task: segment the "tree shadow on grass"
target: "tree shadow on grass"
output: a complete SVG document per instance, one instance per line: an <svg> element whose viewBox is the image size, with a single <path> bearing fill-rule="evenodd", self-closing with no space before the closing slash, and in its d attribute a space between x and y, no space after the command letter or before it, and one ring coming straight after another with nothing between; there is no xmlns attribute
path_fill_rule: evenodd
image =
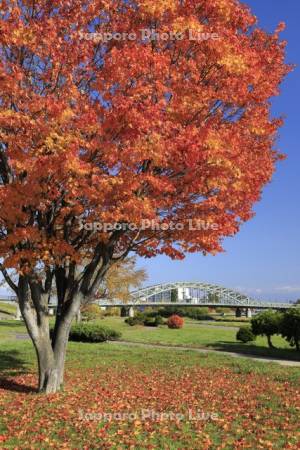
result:
<svg viewBox="0 0 300 450"><path fill-rule="evenodd" d="M20 321L10 320L0 320L0 327L19 328L24 328L24 322Z"/></svg>
<svg viewBox="0 0 300 450"><path fill-rule="evenodd" d="M25 361L21 357L19 352L15 350L11 350L9 351L0 351L0 389L2 389L17 392L27 393L36 392L36 389L31 386L27 386L14 380L10 377L18 376L29 373L28 372Z"/></svg>
<svg viewBox="0 0 300 450"><path fill-rule="evenodd" d="M209 347L214 349L219 350L238 353L240 354L251 355L258 357L273 359L284 360L300 361L300 353L295 351L294 349L286 349L262 347L254 345L249 344L235 343L231 341L220 341L213 344L210 344Z"/></svg>

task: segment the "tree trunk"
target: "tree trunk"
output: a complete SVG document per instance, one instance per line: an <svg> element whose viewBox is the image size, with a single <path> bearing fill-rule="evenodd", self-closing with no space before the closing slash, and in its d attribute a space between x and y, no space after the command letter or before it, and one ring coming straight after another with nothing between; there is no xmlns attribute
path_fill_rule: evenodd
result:
<svg viewBox="0 0 300 450"><path fill-rule="evenodd" d="M64 369L66 352L70 329L73 320L77 313L81 303L81 295L75 293L69 300L69 304L63 309L56 328L56 332L51 341L49 330L48 306L47 299L42 297L35 286L31 286L31 299L29 295L28 284L27 278L20 278L18 294L21 312L25 322L27 329L35 348L38 362L39 377L38 390L47 394L55 393L61 388L64 378Z"/></svg>
<svg viewBox="0 0 300 450"><path fill-rule="evenodd" d="M64 382L64 371L66 355L67 347L68 342L71 323L67 325L62 323L56 337L56 341L54 345L54 357L58 372L57 371L59 389L61 388Z"/></svg>
<svg viewBox="0 0 300 450"><path fill-rule="evenodd" d="M58 371L55 361L53 352L51 346L50 340L42 339L36 346L35 344L37 355L38 361L39 379L39 383L38 388L39 392L44 392L48 394L57 392L59 388Z"/></svg>
<svg viewBox="0 0 300 450"><path fill-rule="evenodd" d="M65 361L68 341L71 322L69 323L62 322L59 327L54 346L51 343L50 337L46 336L45 338L39 339L39 342L35 345L38 359L39 377L39 392L45 392L46 394L58 392L62 388L64 381L64 375Z"/></svg>
<svg viewBox="0 0 300 450"><path fill-rule="evenodd" d="M38 361L39 377L39 382L38 386L39 392L44 392L47 394L55 393L60 389L64 381L64 372L66 352L70 330L72 322L79 312L83 299L87 301L91 298L94 293L93 289L104 275L108 267L106 264L97 274L94 280L92 274L97 270L100 257L99 255L91 267L86 273L87 281L84 291L80 289L78 283L74 281L74 273L70 269L69 280L66 277L66 272L64 268L57 269L56 274L56 281L58 297L58 306L54 331L50 338L49 321L49 296L46 289L42 285L38 277L34 274L20 276L16 292L18 296L21 313L24 319L28 333L32 341L36 351Z"/></svg>
<svg viewBox="0 0 300 450"><path fill-rule="evenodd" d="M267 335L267 339L269 348L275 348L275 347L272 342L271 339L271 335Z"/></svg>
<svg viewBox="0 0 300 450"><path fill-rule="evenodd" d="M45 392L46 394L55 393L61 389L64 381L64 372L66 353L68 341L70 327L63 324L61 324L58 330L55 344L53 349L51 342L50 335L40 336L37 339L33 341L37 353L39 376L39 383L38 388L39 392Z"/></svg>
<svg viewBox="0 0 300 450"><path fill-rule="evenodd" d="M81 310L79 309L76 315L76 323L81 323L82 319Z"/></svg>

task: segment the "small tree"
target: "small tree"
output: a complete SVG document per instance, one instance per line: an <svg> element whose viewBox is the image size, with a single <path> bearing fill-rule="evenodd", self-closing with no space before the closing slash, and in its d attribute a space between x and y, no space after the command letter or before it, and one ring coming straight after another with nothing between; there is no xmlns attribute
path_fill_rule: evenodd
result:
<svg viewBox="0 0 300 450"><path fill-rule="evenodd" d="M236 339L244 343L250 342L255 340L256 338L251 329L249 326L241 326L236 335Z"/></svg>
<svg viewBox="0 0 300 450"><path fill-rule="evenodd" d="M94 304L90 304L83 307L81 312L82 314L82 319L87 322L94 321L94 320L102 318L104 314L103 313L99 305Z"/></svg>
<svg viewBox="0 0 300 450"><path fill-rule="evenodd" d="M97 298L117 299L125 303L131 298L131 289L138 289L147 278L147 272L143 269L137 269L136 264L136 257L132 256L118 262L112 266L110 268L97 293Z"/></svg>
<svg viewBox="0 0 300 450"><path fill-rule="evenodd" d="M300 308L296 308L289 310L284 314L280 324L280 332L283 337L289 342L291 346L295 346L298 352L300 349Z"/></svg>
<svg viewBox="0 0 300 450"><path fill-rule="evenodd" d="M269 348L275 348L270 338L275 334L279 334L279 328L282 316L282 314L278 312L271 310L267 310L252 318L251 323L251 328L253 333L257 336L259 335L268 337L267 338Z"/></svg>

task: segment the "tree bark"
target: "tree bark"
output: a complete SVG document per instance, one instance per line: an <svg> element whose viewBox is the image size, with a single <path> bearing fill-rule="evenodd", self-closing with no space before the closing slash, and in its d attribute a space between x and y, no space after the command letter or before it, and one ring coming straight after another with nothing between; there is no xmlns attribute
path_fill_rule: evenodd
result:
<svg viewBox="0 0 300 450"><path fill-rule="evenodd" d="M56 323L55 332L51 340L49 328L48 303L47 295L43 295L38 285L35 281L31 281L26 277L20 277L19 283L18 294L20 309L30 336L34 345L36 351L38 363L39 377L38 390L47 394L55 393L62 387L64 379L64 370L66 353L71 324L81 306L82 295L75 290L68 293L68 297L61 309L61 313Z"/></svg>
<svg viewBox="0 0 300 450"><path fill-rule="evenodd" d="M269 335L267 335L267 339L269 348L275 348L275 347L272 342L271 340L271 336Z"/></svg>
<svg viewBox="0 0 300 450"><path fill-rule="evenodd" d="M79 309L76 315L76 323L81 323L82 319L81 310Z"/></svg>
<svg viewBox="0 0 300 450"><path fill-rule="evenodd" d="M58 372L58 368L55 363L54 354L52 349L50 339L47 337L43 337L35 346L37 355L38 363L39 377L39 381L38 388L39 392L44 392L48 394L57 392L59 388Z"/></svg>
<svg viewBox="0 0 300 450"><path fill-rule="evenodd" d="M24 320L30 337L34 345L37 354L39 373L39 391L48 394L57 392L63 386L66 353L70 330L72 322L79 313L81 305L90 301L94 294L96 289L108 270L113 251L112 243L108 250L102 243L96 247L94 256L91 263L75 277L76 271L75 262L65 266L56 266L52 271L48 268L46 279L44 285L38 275L33 271L19 276L18 286L12 285L18 297L21 313ZM49 326L49 290L51 286L53 275L55 279L58 303L54 330L51 337Z"/></svg>

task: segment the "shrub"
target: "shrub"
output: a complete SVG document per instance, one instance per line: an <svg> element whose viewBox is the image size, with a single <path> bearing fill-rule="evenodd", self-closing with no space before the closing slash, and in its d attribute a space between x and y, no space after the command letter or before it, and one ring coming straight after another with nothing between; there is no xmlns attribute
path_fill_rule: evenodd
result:
<svg viewBox="0 0 300 450"><path fill-rule="evenodd" d="M108 317L111 316L115 316L120 317L121 315L121 308L119 307L110 307L106 308L106 309L104 313L104 315Z"/></svg>
<svg viewBox="0 0 300 450"><path fill-rule="evenodd" d="M250 342L255 340L256 338L256 337L251 330L252 329L248 326L241 326L236 335L236 339L244 343Z"/></svg>
<svg viewBox="0 0 300 450"><path fill-rule="evenodd" d="M158 315L154 317L146 317L146 319L144 321L144 326L157 327L160 325L162 325L164 323L162 317Z"/></svg>
<svg viewBox="0 0 300 450"><path fill-rule="evenodd" d="M185 314L185 309L177 306L167 306L165 307L160 309L159 314L163 317L167 318L172 316L173 315L177 315L183 317Z"/></svg>
<svg viewBox="0 0 300 450"><path fill-rule="evenodd" d="M144 326L151 327L157 327L158 325L155 320L155 318L147 317L149 318L146 318L144 322L143 321Z"/></svg>
<svg viewBox="0 0 300 450"><path fill-rule="evenodd" d="M110 340L117 340L121 338L121 333L109 328L101 326L97 324L81 323L83 324L77 324L72 326L71 329L69 339L71 341L96 343L97 342L104 342Z"/></svg>
<svg viewBox="0 0 300 450"><path fill-rule="evenodd" d="M184 319L181 317L177 315L172 315L168 320L167 322L168 328L173 329L179 329L183 327L184 323Z"/></svg>
<svg viewBox="0 0 300 450"><path fill-rule="evenodd" d="M164 323L164 322L163 318L159 315L158 314L155 318L156 326L163 325Z"/></svg>
<svg viewBox="0 0 300 450"><path fill-rule="evenodd" d="M167 318L173 315L177 315L181 317L188 317L192 319L199 320L212 320L213 318L209 313L209 309L206 307L198 307L194 306L181 308L177 306L167 306L167 307L160 309L158 313L160 315L163 317Z"/></svg>
<svg viewBox="0 0 300 450"><path fill-rule="evenodd" d="M81 312L83 321L88 322L99 319L103 317L103 312L100 307L100 306L95 304L91 304L83 307Z"/></svg>
<svg viewBox="0 0 300 450"><path fill-rule="evenodd" d="M141 313L139 313L135 315L137 316L131 317L129 317L125 319L125 321L128 325L132 326L139 325L144 325L144 322L146 319L145 315Z"/></svg>

